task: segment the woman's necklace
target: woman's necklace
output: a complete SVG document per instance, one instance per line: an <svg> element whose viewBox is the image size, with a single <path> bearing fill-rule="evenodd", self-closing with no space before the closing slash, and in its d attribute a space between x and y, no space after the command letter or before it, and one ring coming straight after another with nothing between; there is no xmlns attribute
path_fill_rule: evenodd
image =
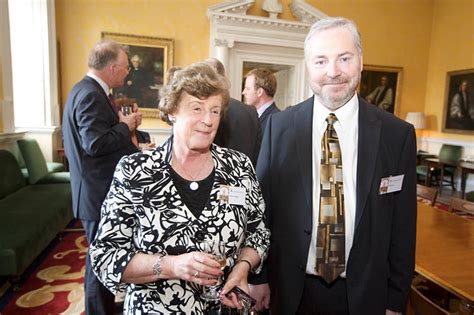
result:
<svg viewBox="0 0 474 315"><path fill-rule="evenodd" d="M208 160L210 155L208 155L204 160L200 167L199 172L195 175L197 176L191 176L182 166L178 165L176 157L175 156L175 161L174 165L180 167L178 168L186 174L186 176L192 179L190 183L189 184L189 189L193 191L197 191L195 190L199 189L199 184L196 180L201 174L204 168L204 166Z"/></svg>

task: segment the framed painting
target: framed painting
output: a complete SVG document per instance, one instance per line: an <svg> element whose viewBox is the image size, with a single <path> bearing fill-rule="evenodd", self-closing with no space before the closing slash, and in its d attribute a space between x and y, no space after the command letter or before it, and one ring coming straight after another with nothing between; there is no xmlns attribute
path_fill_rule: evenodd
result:
<svg viewBox="0 0 474 315"><path fill-rule="evenodd" d="M447 73L445 98L443 114L443 124L442 131L455 133L474 134L474 69L469 69L465 70L453 71Z"/></svg>
<svg viewBox="0 0 474 315"><path fill-rule="evenodd" d="M359 92L360 96L370 103L396 115L398 112L398 102L401 83L402 68L396 67L377 66L369 65L364 65L361 77L361 81L359 87Z"/></svg>
<svg viewBox="0 0 474 315"><path fill-rule="evenodd" d="M173 63L174 47L174 40L172 39L105 32L102 32L102 38L111 39L126 46L128 52L130 69L129 73L125 79L123 87L114 89L114 95L116 100L125 99L130 99L137 103L144 117L155 118L159 117L158 105L159 99L159 91L163 85L165 79L165 75Z"/></svg>

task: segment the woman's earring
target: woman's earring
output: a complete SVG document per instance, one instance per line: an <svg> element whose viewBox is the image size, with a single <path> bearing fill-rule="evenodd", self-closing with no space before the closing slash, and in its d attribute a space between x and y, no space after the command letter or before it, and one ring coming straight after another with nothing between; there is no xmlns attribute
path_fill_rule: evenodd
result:
<svg viewBox="0 0 474 315"><path fill-rule="evenodd" d="M169 120L173 125L176 121L176 118L173 116L169 116Z"/></svg>

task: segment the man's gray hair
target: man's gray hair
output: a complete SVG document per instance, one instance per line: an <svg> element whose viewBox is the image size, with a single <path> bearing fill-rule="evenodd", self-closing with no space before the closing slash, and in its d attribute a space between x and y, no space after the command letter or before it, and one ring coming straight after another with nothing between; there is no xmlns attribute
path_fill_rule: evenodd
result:
<svg viewBox="0 0 474 315"><path fill-rule="evenodd" d="M315 22L312 26L305 40L304 44L304 48L305 60L307 61L309 50L308 44L312 37L318 33L327 30L337 28L344 28L348 30L352 35L358 51L362 57L362 50L361 37L356 25L353 21L342 17L328 17Z"/></svg>
<svg viewBox="0 0 474 315"><path fill-rule="evenodd" d="M88 67L92 69L99 70L103 70L109 63L117 61L120 51L124 51L126 54L126 49L121 45L113 40L107 39L103 39L95 44L93 48L90 53L88 60Z"/></svg>

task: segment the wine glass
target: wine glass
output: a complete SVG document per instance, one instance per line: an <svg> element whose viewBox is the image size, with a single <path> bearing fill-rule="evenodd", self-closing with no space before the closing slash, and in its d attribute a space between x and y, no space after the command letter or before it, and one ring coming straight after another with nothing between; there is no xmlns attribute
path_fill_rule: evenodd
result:
<svg viewBox="0 0 474 315"><path fill-rule="evenodd" d="M226 263L225 242L221 241L208 240L201 243L200 250L204 252L209 255L212 259L216 260L220 264L222 271L225 267ZM205 292L201 295L201 298L206 301L216 301L220 299L218 288L221 284L221 277L219 276L215 285L209 286L209 290Z"/></svg>

